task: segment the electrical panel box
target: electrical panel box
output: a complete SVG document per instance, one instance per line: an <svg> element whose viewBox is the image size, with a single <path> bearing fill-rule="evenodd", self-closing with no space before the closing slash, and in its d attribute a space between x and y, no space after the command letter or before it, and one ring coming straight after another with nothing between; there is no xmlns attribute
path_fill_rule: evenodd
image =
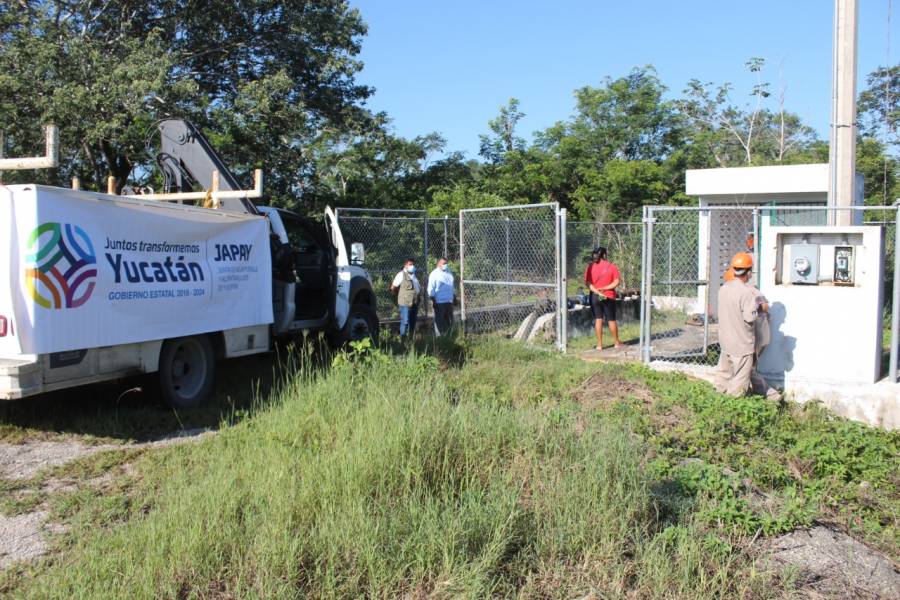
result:
<svg viewBox="0 0 900 600"><path fill-rule="evenodd" d="M803 244L791 244L786 247L789 253L789 274L788 281L793 284L817 285L819 276L819 244L801 243Z"/></svg>
<svg viewBox="0 0 900 600"><path fill-rule="evenodd" d="M854 285L854 250L853 246L835 246L834 260L833 281L836 285Z"/></svg>

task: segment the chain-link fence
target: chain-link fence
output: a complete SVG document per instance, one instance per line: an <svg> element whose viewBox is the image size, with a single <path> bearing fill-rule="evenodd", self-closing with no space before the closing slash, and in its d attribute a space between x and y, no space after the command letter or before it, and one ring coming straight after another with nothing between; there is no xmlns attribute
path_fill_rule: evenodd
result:
<svg viewBox="0 0 900 600"><path fill-rule="evenodd" d="M608 252L608 259L616 265L620 274L620 283L617 291L621 296L630 297L638 294L641 283L641 245L642 228L640 222L617 222L567 221L566 231L568 287L567 292L569 296L582 294L585 287L583 274L591 260L592 250L597 247L605 247Z"/></svg>
<svg viewBox="0 0 900 600"><path fill-rule="evenodd" d="M749 252L754 258L754 271L750 284L760 288L763 295L778 292L798 278L790 271L807 264L784 254L805 250L808 243L815 270L811 279L796 284L839 287L832 296L839 301L833 306L834 348L838 351L862 352L866 349L844 347L855 332L841 325L849 313L864 309L854 305L841 306L840 298L849 298L848 289L866 284L868 290L883 289L883 310L880 327L882 373L896 379L898 351L897 287L895 281L897 207L864 207L840 209L794 205L765 206L646 207L644 216L641 345L644 362L661 361L714 366L719 359L718 293L734 253ZM882 227L880 247L867 261L867 266L854 267L854 261L873 252L862 245L863 233L831 233L825 226L836 223L843 225L874 225ZM813 300L795 303L791 310L820 310ZM787 345L805 342L779 339L777 343ZM779 335L779 323L772 322L773 335ZM867 299L879 300L871 290ZM803 298L825 297L807 293ZM797 314L779 317L799 319Z"/></svg>
<svg viewBox="0 0 900 600"><path fill-rule="evenodd" d="M499 332L524 341L550 343L565 351L566 341L565 211L561 211L556 203L460 211L460 259L462 318L466 332Z"/></svg>
<svg viewBox="0 0 900 600"><path fill-rule="evenodd" d="M420 304L422 308L421 316L427 318L430 310L425 293L428 274L436 265L438 259L445 256L453 265L459 260L458 217L433 218L424 211L411 210L337 208L336 213L344 240L348 248L354 243L363 243L366 253L364 265L372 278L377 301L377 312L382 321L398 320L399 316L396 300L390 290L392 280L403 267L405 260L412 258L417 264L417 276L422 292Z"/></svg>

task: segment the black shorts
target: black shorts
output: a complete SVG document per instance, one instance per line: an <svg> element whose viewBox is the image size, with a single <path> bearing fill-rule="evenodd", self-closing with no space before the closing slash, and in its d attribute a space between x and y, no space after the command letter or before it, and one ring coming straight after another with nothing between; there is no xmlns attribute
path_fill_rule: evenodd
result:
<svg viewBox="0 0 900 600"><path fill-rule="evenodd" d="M590 293L590 300L591 312L594 320L612 321L616 321L616 300L602 297L594 293Z"/></svg>

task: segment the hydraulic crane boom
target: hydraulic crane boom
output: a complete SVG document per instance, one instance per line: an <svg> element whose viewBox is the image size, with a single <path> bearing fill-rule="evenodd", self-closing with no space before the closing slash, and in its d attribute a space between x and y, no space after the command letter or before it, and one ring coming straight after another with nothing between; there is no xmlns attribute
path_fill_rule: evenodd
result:
<svg viewBox="0 0 900 600"><path fill-rule="evenodd" d="M157 123L160 134L160 151L155 159L164 177L164 189L165 193L192 192L194 184L206 190L212 189L214 170L219 172L218 189L224 191L236 191L241 189L234 176L212 147L209 142L197 128L187 121L180 119L168 119ZM227 200L223 205L223 209L254 214L258 214L256 207L246 198Z"/></svg>

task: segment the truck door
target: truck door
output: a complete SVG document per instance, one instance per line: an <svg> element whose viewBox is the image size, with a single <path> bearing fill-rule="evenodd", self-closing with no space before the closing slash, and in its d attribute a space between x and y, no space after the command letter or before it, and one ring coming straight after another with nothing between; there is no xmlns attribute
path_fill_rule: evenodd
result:
<svg viewBox="0 0 900 600"><path fill-rule="evenodd" d="M309 327L318 326L331 319L336 274L334 266L334 250L323 229L304 219L285 211L280 211L289 242L294 251L294 266L298 279L295 289L296 321L310 321Z"/></svg>

